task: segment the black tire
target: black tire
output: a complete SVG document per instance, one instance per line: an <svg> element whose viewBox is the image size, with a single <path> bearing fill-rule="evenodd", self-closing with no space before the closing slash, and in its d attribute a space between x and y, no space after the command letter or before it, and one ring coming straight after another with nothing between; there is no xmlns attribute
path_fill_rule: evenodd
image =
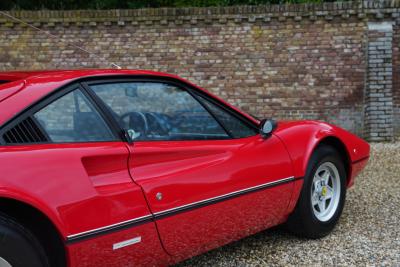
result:
<svg viewBox="0 0 400 267"><path fill-rule="evenodd" d="M323 237L329 234L334 228L338 221L344 206L346 194L346 173L343 161L338 152L333 147L325 145L320 145L315 150L308 164L306 173L303 185L299 199L294 211L290 216L286 224L287 229L298 236L315 239ZM336 210L328 221L321 221L315 216L311 202L312 185L314 176L319 166L327 162L333 163L337 169L339 174L341 191L338 204Z"/></svg>
<svg viewBox="0 0 400 267"><path fill-rule="evenodd" d="M25 228L10 217L4 214L0 213L0 258L8 262L13 267L48 267L49 265L48 260L42 246L39 242L29 230Z"/></svg>

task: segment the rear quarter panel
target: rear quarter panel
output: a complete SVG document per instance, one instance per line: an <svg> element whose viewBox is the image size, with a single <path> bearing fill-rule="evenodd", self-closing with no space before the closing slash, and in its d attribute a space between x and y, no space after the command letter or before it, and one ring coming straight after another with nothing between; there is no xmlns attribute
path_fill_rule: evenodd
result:
<svg viewBox="0 0 400 267"><path fill-rule="evenodd" d="M169 258L163 250L153 220L137 226L90 236L87 238L70 241L72 236L144 216L151 215L140 187L131 180L127 167L128 150L123 142L110 142L108 143L50 144L11 146L0 146L0 198L11 198L35 207L50 219L58 230L66 246L69 266L102 266L132 266L154 266L168 262ZM141 243L115 250L112 245L141 236Z"/></svg>

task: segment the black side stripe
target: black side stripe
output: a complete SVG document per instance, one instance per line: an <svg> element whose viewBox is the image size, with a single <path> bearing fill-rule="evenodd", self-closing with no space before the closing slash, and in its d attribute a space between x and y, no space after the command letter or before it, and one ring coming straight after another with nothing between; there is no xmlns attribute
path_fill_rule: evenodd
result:
<svg viewBox="0 0 400 267"><path fill-rule="evenodd" d="M252 193L283 184L297 180L295 177L290 177L284 179L260 185L230 193L216 197L196 202L186 205L155 213L154 214L155 220L160 219L178 214L184 212L210 205L214 204L234 198L247 194Z"/></svg>
<svg viewBox="0 0 400 267"><path fill-rule="evenodd" d="M192 203L178 207L163 211L137 218L127 221L111 225L68 236L66 242L68 244L74 243L96 237L106 234L134 227L139 225L179 214L185 212L199 208L211 205L247 194L256 192L277 186L291 182L303 179L303 177L289 177L279 180L263 184L246 189L240 190L216 197Z"/></svg>
<svg viewBox="0 0 400 267"><path fill-rule="evenodd" d="M145 216L137 218L127 221L103 227L72 235L68 236L66 242L68 244L74 243L96 237L106 234L126 229L134 227L148 222L153 221L153 216L150 214Z"/></svg>

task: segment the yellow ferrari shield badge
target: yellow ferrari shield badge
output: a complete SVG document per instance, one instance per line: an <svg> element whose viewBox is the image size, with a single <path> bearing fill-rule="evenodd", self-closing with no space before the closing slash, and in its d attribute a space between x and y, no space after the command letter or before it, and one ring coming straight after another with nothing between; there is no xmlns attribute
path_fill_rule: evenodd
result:
<svg viewBox="0 0 400 267"><path fill-rule="evenodd" d="M327 192L327 189L324 185L324 187L322 187L322 191L321 192L322 196L326 196Z"/></svg>

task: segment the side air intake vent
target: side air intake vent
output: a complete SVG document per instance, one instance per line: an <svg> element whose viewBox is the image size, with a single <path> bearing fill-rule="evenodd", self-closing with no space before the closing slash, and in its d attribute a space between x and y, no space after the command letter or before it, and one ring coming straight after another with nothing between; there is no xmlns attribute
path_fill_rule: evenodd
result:
<svg viewBox="0 0 400 267"><path fill-rule="evenodd" d="M8 131L4 133L3 138L5 142L9 144L28 143L35 143L46 142L47 140L46 136L42 132L36 124L31 118L27 118L16 125Z"/></svg>

